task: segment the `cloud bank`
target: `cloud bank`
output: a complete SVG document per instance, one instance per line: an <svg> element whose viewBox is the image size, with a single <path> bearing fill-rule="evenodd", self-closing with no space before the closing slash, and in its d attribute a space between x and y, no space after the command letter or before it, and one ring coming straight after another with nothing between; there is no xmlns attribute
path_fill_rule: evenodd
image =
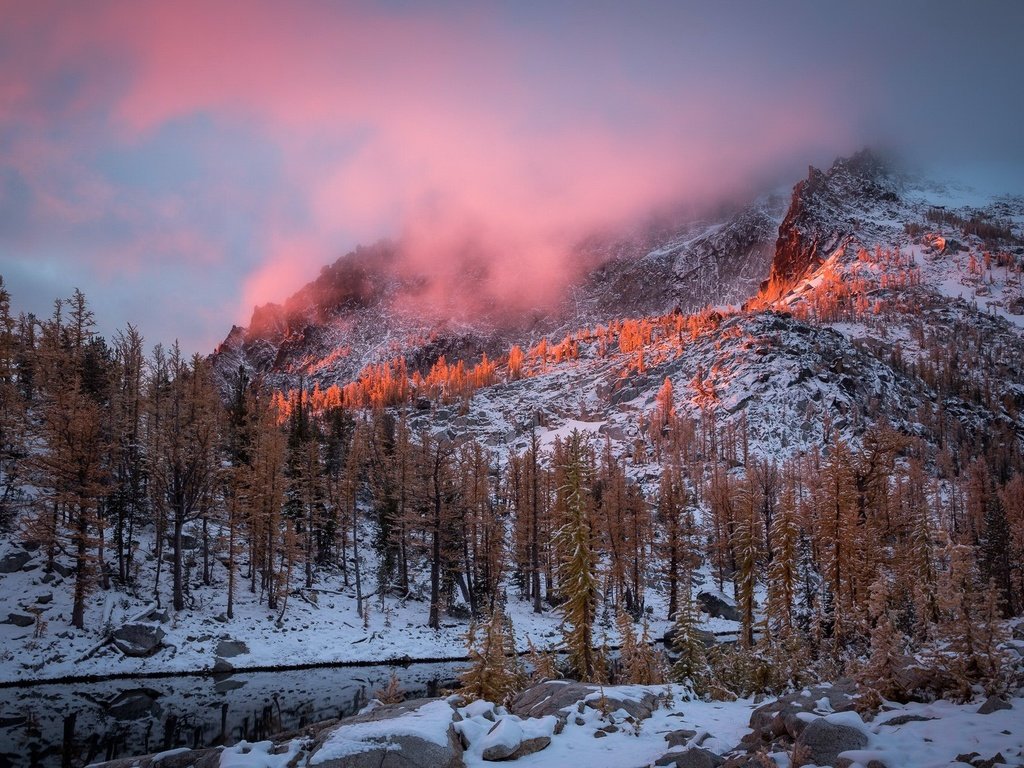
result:
<svg viewBox="0 0 1024 768"><path fill-rule="evenodd" d="M963 164L996 161L1020 169L1019 102L1012 93L1023 59L1011 36L1024 19L1020 4L905 3L894 12L879 2L842 8L813 3L773 4L506 4L333 4L313 2L27 3L0 2L0 269L20 305L41 312L77 284L94 300L104 333L132 320L154 341L180 336L189 349L208 350L257 303L280 301L357 243L399 237L410 264L444 282L458 280L467 261L486 265L492 290L517 306L543 300L563 281L570 244L594 230L627 223L662 206L739 194L757 182L875 141Z"/></svg>

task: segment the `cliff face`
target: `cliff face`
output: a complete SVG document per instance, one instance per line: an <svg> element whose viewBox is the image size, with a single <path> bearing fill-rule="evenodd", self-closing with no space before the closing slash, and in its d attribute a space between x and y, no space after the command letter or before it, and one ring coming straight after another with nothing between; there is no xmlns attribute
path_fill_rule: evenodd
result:
<svg viewBox="0 0 1024 768"><path fill-rule="evenodd" d="M797 281L814 270L862 228L861 213L876 209L880 203L898 203L895 187L885 162L872 152L866 150L847 158L838 159L827 172L811 167L807 177L794 186L790 207L780 227L768 279L762 286L762 293L767 300L775 300Z"/></svg>

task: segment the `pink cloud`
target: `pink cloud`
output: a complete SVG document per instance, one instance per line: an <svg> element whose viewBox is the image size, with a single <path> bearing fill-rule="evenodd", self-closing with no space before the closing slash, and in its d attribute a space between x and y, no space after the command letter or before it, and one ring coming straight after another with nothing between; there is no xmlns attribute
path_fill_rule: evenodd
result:
<svg viewBox="0 0 1024 768"><path fill-rule="evenodd" d="M125 142L137 141L172 120L202 112L226 117L261 131L281 152L283 190L268 190L258 238L261 263L246 276L237 319L245 320L254 304L283 299L354 242L399 235L410 266L443 282L457 279L464 257L487 262L492 294L510 296L516 307L550 299L568 273L565 255L578 239L599 228L622 225L668 203L736 193L771 155L816 142L821 135L847 138L844 120L819 98L797 94L785 101L713 76L689 78L671 93L628 77L612 52L560 53L527 29L507 32L493 15L483 12L457 17L407 10L390 12L359 5L229 2L117 3L98 5L12 4L14 27L36 42L32 60L0 77L0 115L34 115L33 83L85 62L123 63L124 78L94 76L65 108L84 112L104 98L111 98L112 127ZM85 175L78 193L48 200L54 216L88 216L111 204L111 193ZM224 250L186 227L172 227L157 248L179 246L201 254L198 260L217 259ZM173 202L149 214L174 221ZM533 60L536 50L548 50L549 72ZM592 104L580 95L600 91L602 102ZM287 214L296 197L304 216Z"/></svg>

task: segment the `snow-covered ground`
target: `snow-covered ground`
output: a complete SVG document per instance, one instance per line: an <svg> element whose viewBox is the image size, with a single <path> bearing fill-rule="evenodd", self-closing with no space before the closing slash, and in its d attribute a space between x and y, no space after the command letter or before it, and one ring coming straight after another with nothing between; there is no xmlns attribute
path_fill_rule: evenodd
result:
<svg viewBox="0 0 1024 768"><path fill-rule="evenodd" d="M424 599L370 598L368 619L364 622L357 614L354 587L345 587L339 572L320 573L315 592L305 591L291 595L282 621L278 622L281 610L271 611L242 583L236 589L234 619L226 620L222 615L226 604L225 575L220 565L215 567L216 586L193 585L190 606L178 613L167 607L167 622L143 619L164 631L163 648L148 658L127 657L110 644L92 652L108 626L115 628L145 613L152 604L147 588L139 598L122 593L97 592L86 612L86 631L79 631L69 626L73 576L44 581L42 553L35 553L24 571L4 575L0 603L0 617L13 613L26 615L26 608L38 605L47 608L43 616L48 625L41 637L35 638L35 628L0 623L0 682L45 680L65 677L125 675L213 670L219 641L227 639L244 642L249 651L226 660L237 670L355 662L460 659L467 655L468 620L446 618L437 632L427 627L428 603ZM561 644L560 613L547 605L544 614L533 614L531 602L516 598L515 587L508 584L508 612L511 617L519 650L526 651L530 643L540 649L555 649ZM664 594L650 588L647 597L651 635L660 638L669 627ZM736 623L707 616L702 628L714 633L735 633ZM612 615L600 622L598 638L606 633L610 646L618 644ZM21 548L9 542L0 546L0 558ZM376 572L372 551L363 566L367 575ZM371 576L363 587L370 593L374 587ZM141 584L152 584L143 568ZM163 594L163 603L166 608L170 595ZM698 576L712 585L706 573Z"/></svg>
<svg viewBox="0 0 1024 768"><path fill-rule="evenodd" d="M641 768L675 763L670 759L696 748L720 757L747 753L739 745L748 732L752 712L767 702L744 699L728 702L688 701L687 689L675 685L654 687L628 686L607 687L586 697L590 703L568 706L563 730L556 726L556 716L521 717L482 701L459 707L441 699L390 719L338 727L320 746L307 742L301 747L313 750L306 759L313 765L343 755L354 756L380 747L395 737L391 750L404 750L403 736L442 749L448 744L451 724L467 746L461 758L466 768L482 768L495 764L492 749L511 750L531 740L547 745L515 759L516 766L546 768L578 765L605 768ZM809 723L821 719L830 725L850 730L859 746L853 749L838 748L836 759L853 768L882 765L892 768L938 768L1001 756L1002 765L1024 765L1024 697L1009 698L1009 708L979 715L979 701L957 704L947 702L898 704L885 701L880 712L869 714L866 721L854 711L832 712L824 699L801 719ZM254 745L245 744L226 749L220 764L242 768L285 765L269 761L270 742ZM627 709L597 706L601 697L630 706L657 696L658 703L650 716L631 717ZM793 746L783 750L763 752L761 762L748 765L774 765L785 768L793 765ZM293 757L301 752L293 741L281 752ZM697 760L681 765L713 765ZM420 766L413 755L409 764ZM459 708L453 719L452 705Z"/></svg>

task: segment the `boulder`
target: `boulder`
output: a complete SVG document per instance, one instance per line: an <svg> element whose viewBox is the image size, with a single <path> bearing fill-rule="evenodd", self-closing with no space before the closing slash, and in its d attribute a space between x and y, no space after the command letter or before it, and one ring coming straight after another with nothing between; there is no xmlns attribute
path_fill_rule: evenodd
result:
<svg viewBox="0 0 1024 768"><path fill-rule="evenodd" d="M664 737L670 747L684 746L697 735L697 731L686 729L678 729L665 734Z"/></svg>
<svg viewBox="0 0 1024 768"><path fill-rule="evenodd" d="M250 652L247 646L244 642L235 640L222 640L217 644L216 656L223 658L232 658L240 655L247 654Z"/></svg>
<svg viewBox="0 0 1024 768"><path fill-rule="evenodd" d="M75 572L75 568L72 566L67 566L55 560L52 564L52 570L62 577L66 578Z"/></svg>
<svg viewBox="0 0 1024 768"><path fill-rule="evenodd" d="M603 698L595 697L586 701L585 706L594 709L602 709L611 712L623 709L630 716L637 720L643 720L651 717L653 711L657 709L659 704L658 697L653 693L646 691L638 697L618 694L614 688L604 689Z"/></svg>
<svg viewBox="0 0 1024 768"><path fill-rule="evenodd" d="M1008 710L1013 708L1010 702L1003 697L999 696L991 696L977 709L977 714L987 715L1002 710Z"/></svg>
<svg viewBox="0 0 1024 768"><path fill-rule="evenodd" d="M523 718L538 718L548 715L565 716L565 711L599 689L598 686L563 680L547 681L531 687L518 694L508 706L509 712Z"/></svg>
<svg viewBox="0 0 1024 768"><path fill-rule="evenodd" d="M547 748L551 742L551 737L547 736L538 736L531 738L526 738L520 743L519 748L507 759L512 760L516 760Z"/></svg>
<svg viewBox="0 0 1024 768"><path fill-rule="evenodd" d="M752 732L748 736L748 740L753 742L764 741L769 742L784 735L793 740L798 738L808 723L800 714L815 714L823 698L828 704L828 709L835 712L852 711L856 705L856 687L852 680L842 678L830 686L814 686L799 692L780 697L757 708L751 715L749 723Z"/></svg>
<svg viewBox="0 0 1024 768"><path fill-rule="evenodd" d="M698 747L694 747L684 751L669 753L655 761L655 766L670 766L674 768L718 768L725 762L723 758L707 750Z"/></svg>
<svg viewBox="0 0 1024 768"><path fill-rule="evenodd" d="M28 563L32 556L28 551L19 551L7 555L0 560L0 574L8 574L18 572Z"/></svg>
<svg viewBox="0 0 1024 768"><path fill-rule="evenodd" d="M948 673L938 668L922 666L918 660L911 656L905 654L899 661L893 675L893 681L900 691L890 695L894 700L906 703L911 701L926 702L939 698L947 691L954 687L956 683Z"/></svg>
<svg viewBox="0 0 1024 768"><path fill-rule="evenodd" d="M53 599L53 593L45 593L37 596L36 600L35 602L40 605L46 605L51 603Z"/></svg>
<svg viewBox="0 0 1024 768"><path fill-rule="evenodd" d="M810 722L803 730L795 743L793 753L793 764L794 768L806 765L831 766L836 765L839 754L848 750L857 750L867 748L868 738L863 732L854 727L819 718Z"/></svg>
<svg viewBox="0 0 1024 768"><path fill-rule="evenodd" d="M23 614L11 612L3 623L10 624L20 627L31 627L35 622L35 618L31 616Z"/></svg>
<svg viewBox="0 0 1024 768"><path fill-rule="evenodd" d="M324 768L465 768L462 758L463 748L453 726L454 710L446 701L433 699L416 699L392 705L379 706L368 712L348 718L318 734L310 751L308 765Z"/></svg>
<svg viewBox="0 0 1024 768"><path fill-rule="evenodd" d="M516 721L509 718L502 718L493 725L484 738L481 745L483 760L496 761L508 759L520 746L524 738L524 733L522 728Z"/></svg>
<svg viewBox="0 0 1024 768"><path fill-rule="evenodd" d="M697 594L696 599L702 610L712 617L716 617L731 621L740 621L741 617L739 612L733 604L720 596L706 591L702 591Z"/></svg>
<svg viewBox="0 0 1024 768"><path fill-rule="evenodd" d="M542 750L551 744L551 737L546 735L528 736L519 722L511 718L503 717L497 721L483 739L482 744L482 758L487 761L494 761L515 760Z"/></svg>
<svg viewBox="0 0 1024 768"><path fill-rule="evenodd" d="M125 656L144 657L153 654L161 647L164 634L161 628L145 624L137 623L125 625L114 631L111 638L114 644Z"/></svg>

